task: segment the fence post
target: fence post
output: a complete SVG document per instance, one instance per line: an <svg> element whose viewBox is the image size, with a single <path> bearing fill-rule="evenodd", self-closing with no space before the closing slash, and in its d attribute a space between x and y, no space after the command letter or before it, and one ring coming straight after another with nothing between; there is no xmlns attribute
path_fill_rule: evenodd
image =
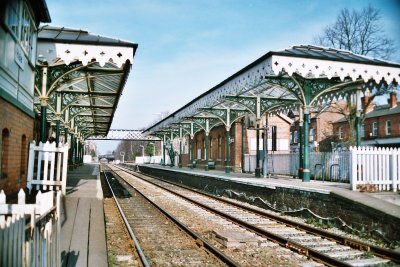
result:
<svg viewBox="0 0 400 267"><path fill-rule="evenodd" d="M34 155L35 149L35 144L34 140L31 144L30 142L29 151L28 166L27 183L27 187L31 192L32 186L33 175L34 167L34 163L35 153Z"/></svg>
<svg viewBox="0 0 400 267"><path fill-rule="evenodd" d="M392 183L392 188L393 192L397 192L397 188L399 183L398 171L398 167L399 167L397 163L398 163L399 151L398 149L393 149L391 154L392 163L391 161L392 169L391 173Z"/></svg>
<svg viewBox="0 0 400 267"><path fill-rule="evenodd" d="M356 152L357 148L352 146L349 148L350 152L350 179L351 187L353 191L356 190L357 178L357 169Z"/></svg>

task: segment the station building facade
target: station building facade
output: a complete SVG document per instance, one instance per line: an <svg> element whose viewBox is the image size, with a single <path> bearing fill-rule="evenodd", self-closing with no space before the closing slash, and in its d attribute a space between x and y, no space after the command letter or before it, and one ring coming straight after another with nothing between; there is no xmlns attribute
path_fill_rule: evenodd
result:
<svg viewBox="0 0 400 267"><path fill-rule="evenodd" d="M388 104L374 105L372 102L368 101L368 95L362 99L363 108L365 111L365 118L361 125L361 145L366 146L383 147L381 148L388 147L400 148L400 102L398 102L396 92L391 92L387 100ZM344 117L333 124L335 134L338 136L338 142L346 144L350 137L350 131L349 124Z"/></svg>
<svg viewBox="0 0 400 267"><path fill-rule="evenodd" d="M206 148L206 135L204 130L196 133L192 140L187 135L184 141L184 146L182 156L182 166L192 165L193 163L189 162L190 154L190 141L193 149L193 159L197 168L205 168L206 160L206 150L209 153L208 158L208 162L213 162L216 169L223 170L226 164L225 160L227 151L226 130L225 126L217 126L210 130L208 144L208 150ZM257 140L255 123L245 116L234 123L230 129L229 134L229 142L230 162L231 170L235 172L242 172L250 157L254 157L257 152ZM260 126L263 130L259 138L259 144L260 150L263 150L264 133L268 128L267 141L269 153L289 153L290 148L289 144L290 130L293 120L283 114L269 116L263 115ZM176 144L174 149L178 149L178 144Z"/></svg>
<svg viewBox="0 0 400 267"><path fill-rule="evenodd" d="M0 189L4 190L6 194L12 192L16 192L20 187L25 187L26 182L29 143L35 139L35 115L33 107L34 95L35 73L37 38L37 28L41 22L50 22L50 18L45 0L6 0L0 2L0 128L1 132L0 145L1 156L0 157Z"/></svg>

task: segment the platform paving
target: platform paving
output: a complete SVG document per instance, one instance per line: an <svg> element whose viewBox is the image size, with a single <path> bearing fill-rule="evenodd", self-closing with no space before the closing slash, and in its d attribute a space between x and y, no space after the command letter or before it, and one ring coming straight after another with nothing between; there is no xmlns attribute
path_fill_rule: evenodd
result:
<svg viewBox="0 0 400 267"><path fill-rule="evenodd" d="M104 213L102 195L103 197L99 176L99 164L86 164L68 172L67 183L67 194L63 200L63 204L61 222L61 238L62 266L83 266L104 267L108 266L107 259L107 252L105 232Z"/></svg>
<svg viewBox="0 0 400 267"><path fill-rule="evenodd" d="M179 168L177 167L163 166L156 164L146 164L145 167L159 168L179 172L189 173L193 175L197 175L211 177L222 180L231 181L255 186L272 188L281 187L314 192L325 194L334 194L339 197L349 200L355 203L363 205L383 212L391 216L398 218L400 218L400 192L376 192L372 193L355 191L351 190L350 184L346 183L312 180L309 182L302 182L301 180L286 176L274 176L266 178L256 178L254 174L246 173L240 173L232 172L227 174L222 170L211 170L207 171L197 168L192 169L185 167Z"/></svg>

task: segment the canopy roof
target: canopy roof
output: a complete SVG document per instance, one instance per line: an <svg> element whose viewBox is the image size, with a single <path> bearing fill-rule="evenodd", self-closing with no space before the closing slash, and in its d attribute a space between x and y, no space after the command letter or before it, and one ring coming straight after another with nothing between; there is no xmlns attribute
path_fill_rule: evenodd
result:
<svg viewBox="0 0 400 267"><path fill-rule="evenodd" d="M258 120L265 112L275 112L302 107L308 111L314 104L326 102L352 92L357 88L362 90L380 85L384 86L390 83L398 83L400 79L400 64L358 55L348 51L308 45L299 45L283 50L269 52L187 104L161 121L148 128L145 132L149 134L155 134L170 130L180 124L191 122L197 117L212 118L220 118L220 123L229 126L236 120L248 114L254 114ZM227 114L233 111L240 113L232 119ZM217 115L224 109L226 114Z"/></svg>
<svg viewBox="0 0 400 267"><path fill-rule="evenodd" d="M45 25L39 28L37 55L39 68L37 77L35 95L35 105L38 113L42 102L48 100L47 121L54 122L60 119L68 127L73 129L76 125L83 138L95 135L106 136L108 132L121 94L128 76L138 44L93 34L86 31ZM43 71L47 67L47 89L43 92ZM57 97L62 104L57 110Z"/></svg>

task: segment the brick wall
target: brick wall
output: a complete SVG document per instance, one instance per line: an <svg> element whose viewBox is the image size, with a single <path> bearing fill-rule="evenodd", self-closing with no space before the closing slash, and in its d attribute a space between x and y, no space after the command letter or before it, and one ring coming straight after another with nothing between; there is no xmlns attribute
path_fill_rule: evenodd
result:
<svg viewBox="0 0 400 267"><path fill-rule="evenodd" d="M6 152L7 148L3 146L2 138L0 138L0 148L3 155L1 160L6 161L8 165L3 165L2 175L6 173L6 178L0 178L0 190L4 190L6 194L11 194L26 186L26 181L29 143L33 140L34 119L24 113L11 104L1 98L0 99L0 112L1 116L0 121L0 129L2 132L7 131L9 135L8 140L8 153ZM23 138L24 134L26 138L24 142L23 142ZM22 143L24 143L26 147L22 148Z"/></svg>

